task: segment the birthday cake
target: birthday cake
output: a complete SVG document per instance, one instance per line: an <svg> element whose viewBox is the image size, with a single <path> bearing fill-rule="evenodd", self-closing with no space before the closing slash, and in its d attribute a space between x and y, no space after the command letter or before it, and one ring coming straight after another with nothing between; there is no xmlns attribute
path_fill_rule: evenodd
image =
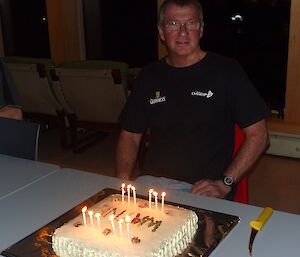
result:
<svg viewBox="0 0 300 257"><path fill-rule="evenodd" d="M123 256L130 257L173 257L183 252L184 250L192 240L198 227L198 218L195 212L193 211L171 205L149 201L137 198L128 202L119 193L108 197L94 205L83 211L82 214L66 223L55 231L52 238L52 243L53 249L58 256L63 257L119 257Z"/></svg>

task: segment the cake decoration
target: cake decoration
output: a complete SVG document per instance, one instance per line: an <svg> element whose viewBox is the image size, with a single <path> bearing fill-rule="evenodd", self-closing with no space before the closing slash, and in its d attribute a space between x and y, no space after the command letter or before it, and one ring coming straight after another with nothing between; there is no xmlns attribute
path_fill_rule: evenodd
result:
<svg viewBox="0 0 300 257"><path fill-rule="evenodd" d="M131 223L134 224L135 224L139 223L141 219L139 218L141 214L139 213L138 212L134 219L132 219Z"/></svg>
<svg viewBox="0 0 300 257"><path fill-rule="evenodd" d="M105 236L109 235L112 231L111 229L106 228L106 229L102 231L104 232L102 232Z"/></svg>
<svg viewBox="0 0 300 257"><path fill-rule="evenodd" d="M133 237L131 240L131 242L135 244L138 244L142 241L137 237Z"/></svg>
<svg viewBox="0 0 300 257"><path fill-rule="evenodd" d="M86 220L86 214L85 214L87 210L87 206L84 206L82 209L82 213L84 226L86 226L87 225Z"/></svg>
<svg viewBox="0 0 300 257"><path fill-rule="evenodd" d="M119 213L116 217L117 218L126 212L126 210L123 210L123 211Z"/></svg>
<svg viewBox="0 0 300 257"><path fill-rule="evenodd" d="M95 213L95 216L97 221L98 229L101 230L101 214L99 213Z"/></svg>
<svg viewBox="0 0 300 257"><path fill-rule="evenodd" d="M80 221L78 221L74 223L74 227L77 227L82 226L82 222Z"/></svg>

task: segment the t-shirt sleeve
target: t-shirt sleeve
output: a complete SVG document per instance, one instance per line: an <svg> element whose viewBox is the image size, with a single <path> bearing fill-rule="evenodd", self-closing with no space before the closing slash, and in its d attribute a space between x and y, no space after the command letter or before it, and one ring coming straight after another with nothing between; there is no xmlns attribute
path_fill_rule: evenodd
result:
<svg viewBox="0 0 300 257"><path fill-rule="evenodd" d="M127 101L119 117L119 121L122 128L127 131L135 133L142 133L146 130L147 126L147 122L145 106L144 102L145 96L143 92L143 86L139 76L137 76L131 93L127 100Z"/></svg>
<svg viewBox="0 0 300 257"><path fill-rule="evenodd" d="M236 123L242 128L247 127L259 121L264 119L270 115L270 111L263 99L259 94L256 89L250 81L247 75L240 65L236 63L231 73L230 83L229 88L229 93L230 105L232 109L233 117Z"/></svg>

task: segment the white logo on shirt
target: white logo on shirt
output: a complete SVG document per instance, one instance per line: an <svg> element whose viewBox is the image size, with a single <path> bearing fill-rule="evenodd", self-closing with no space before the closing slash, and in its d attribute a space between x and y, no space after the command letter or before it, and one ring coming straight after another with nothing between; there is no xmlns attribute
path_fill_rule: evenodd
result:
<svg viewBox="0 0 300 257"><path fill-rule="evenodd" d="M156 91L155 96L155 98L154 99L150 99L150 104L152 105L158 103L165 102L166 100L166 96L161 97L160 95L160 91Z"/></svg>
<svg viewBox="0 0 300 257"><path fill-rule="evenodd" d="M191 92L191 95L194 96L199 96L209 98L213 96L213 93L210 89L207 93L199 91L195 91Z"/></svg>

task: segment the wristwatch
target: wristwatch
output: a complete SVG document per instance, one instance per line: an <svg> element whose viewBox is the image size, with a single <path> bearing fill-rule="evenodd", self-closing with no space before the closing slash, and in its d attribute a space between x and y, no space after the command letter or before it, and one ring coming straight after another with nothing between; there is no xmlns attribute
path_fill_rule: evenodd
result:
<svg viewBox="0 0 300 257"><path fill-rule="evenodd" d="M227 186L228 186L232 187L234 184L234 179L230 176L228 176L224 175L223 178L223 183Z"/></svg>

